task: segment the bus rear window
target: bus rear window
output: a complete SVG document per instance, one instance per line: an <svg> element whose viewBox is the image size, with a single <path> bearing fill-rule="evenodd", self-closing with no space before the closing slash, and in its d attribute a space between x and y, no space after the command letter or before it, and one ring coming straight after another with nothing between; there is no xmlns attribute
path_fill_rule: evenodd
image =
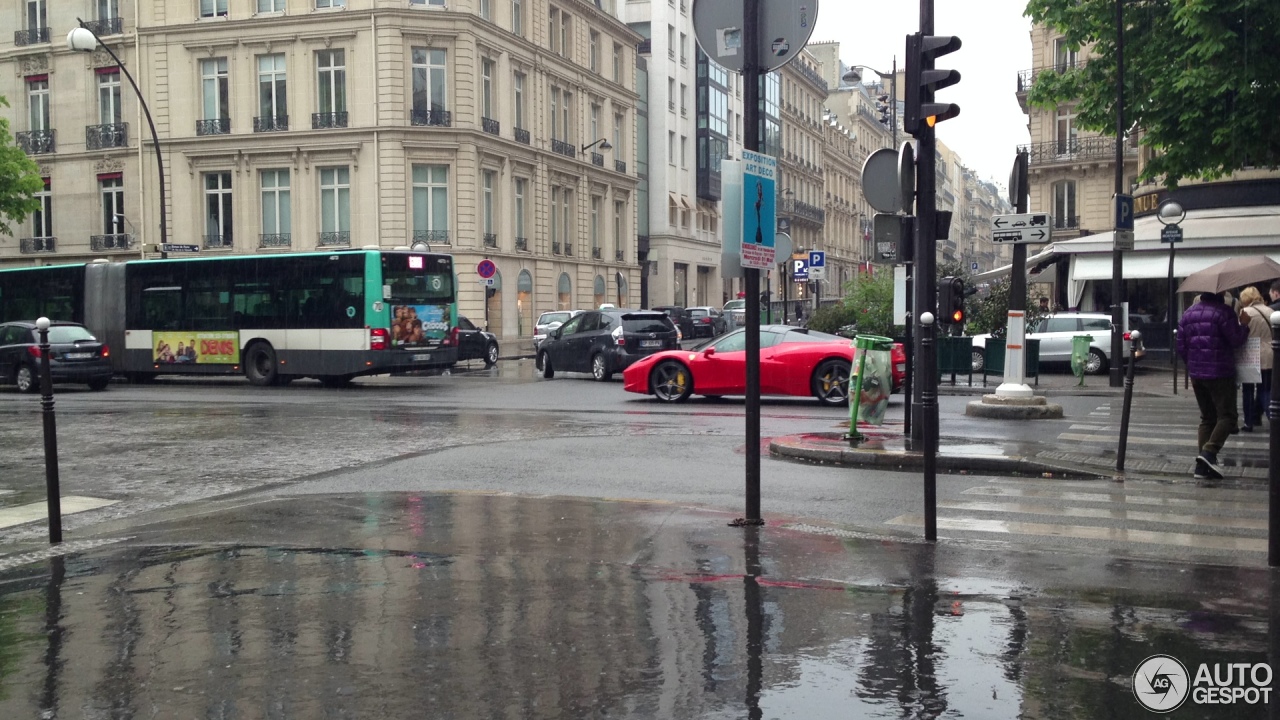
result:
<svg viewBox="0 0 1280 720"><path fill-rule="evenodd" d="M429 256L390 256L383 256L383 282L388 292L385 299L397 303L415 305L447 303L454 302L454 292L452 267L448 259Z"/></svg>

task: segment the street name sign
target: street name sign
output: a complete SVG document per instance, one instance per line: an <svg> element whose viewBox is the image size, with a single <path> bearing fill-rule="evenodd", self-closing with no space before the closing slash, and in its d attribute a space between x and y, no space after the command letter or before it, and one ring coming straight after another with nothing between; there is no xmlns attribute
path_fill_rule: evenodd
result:
<svg viewBox="0 0 1280 720"><path fill-rule="evenodd" d="M200 251L200 247L197 245L173 244L161 244L160 247L161 252L183 252L196 253Z"/></svg>
<svg viewBox="0 0 1280 720"><path fill-rule="evenodd" d="M1180 226L1175 224L1164 226L1161 232L1161 243L1179 243L1183 241L1183 232Z"/></svg>
<svg viewBox="0 0 1280 720"><path fill-rule="evenodd" d="M1037 244L1051 242L1051 217L1044 213L994 215L991 222L992 236L992 242L1016 244Z"/></svg>
<svg viewBox="0 0 1280 720"><path fill-rule="evenodd" d="M1115 249L1122 251L1130 251L1134 250L1134 232L1131 230L1115 230Z"/></svg>
<svg viewBox="0 0 1280 720"><path fill-rule="evenodd" d="M742 210L741 265L745 268L768 269L775 265L776 199L777 159L773 157L745 149L742 153L743 173L743 193Z"/></svg>

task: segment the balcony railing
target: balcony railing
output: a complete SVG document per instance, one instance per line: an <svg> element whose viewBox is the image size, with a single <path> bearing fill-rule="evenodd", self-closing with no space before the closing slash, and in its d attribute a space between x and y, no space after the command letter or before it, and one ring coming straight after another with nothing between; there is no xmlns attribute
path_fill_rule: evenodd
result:
<svg viewBox="0 0 1280 720"><path fill-rule="evenodd" d="M573 256L573 248L571 243L565 241L564 246L564 254L567 256Z"/></svg>
<svg viewBox="0 0 1280 720"><path fill-rule="evenodd" d="M42 238L20 238L20 252L24 254L47 253L51 253L56 252L56 237L46 237Z"/></svg>
<svg viewBox="0 0 1280 720"><path fill-rule="evenodd" d="M625 254L623 250L615 250L615 261L619 263L624 262L625 258Z"/></svg>
<svg viewBox="0 0 1280 720"><path fill-rule="evenodd" d="M213 235L203 235L203 247L206 249L214 249L229 248L233 247L233 237L229 234L217 234Z"/></svg>
<svg viewBox="0 0 1280 720"><path fill-rule="evenodd" d="M604 167L604 158L603 154L593 152L591 155L591 160L592 164L598 167Z"/></svg>
<svg viewBox="0 0 1280 720"><path fill-rule="evenodd" d="M90 29L98 35L102 36L118 34L122 33L122 18L117 17L108 18L85 22L84 26Z"/></svg>
<svg viewBox="0 0 1280 720"><path fill-rule="evenodd" d="M616 172L625 174L627 171L627 162L619 160L615 160L614 166Z"/></svg>
<svg viewBox="0 0 1280 720"><path fill-rule="evenodd" d="M411 124L415 126L430 126L451 127L452 122L451 111L443 110L413 110L411 113Z"/></svg>
<svg viewBox="0 0 1280 720"><path fill-rule="evenodd" d="M104 235L92 235L90 238L90 246L93 252L119 251L126 251L131 249L134 244L133 237L129 234L106 234Z"/></svg>
<svg viewBox="0 0 1280 720"><path fill-rule="evenodd" d="M1079 216L1064 216L1062 217L1053 217L1053 228L1059 230L1071 230L1079 228Z"/></svg>
<svg viewBox="0 0 1280 720"><path fill-rule="evenodd" d="M572 158L576 157L577 147L571 143L556 139L552 139L551 143L553 152Z"/></svg>
<svg viewBox="0 0 1280 720"><path fill-rule="evenodd" d="M26 154L31 155L55 153L56 147L56 130L35 130L15 133L15 139L17 144Z"/></svg>
<svg viewBox="0 0 1280 720"><path fill-rule="evenodd" d="M483 243L485 247L493 248L497 248L498 245L497 240L497 235L494 233L483 233Z"/></svg>
<svg viewBox="0 0 1280 720"><path fill-rule="evenodd" d="M1075 137L1045 142L1035 143L1018 147L1019 152L1028 152L1030 165L1040 165L1081 160L1107 160L1115 157L1115 139L1103 136L1082 138ZM1137 147L1129 142L1125 148L1125 155L1137 155Z"/></svg>
<svg viewBox="0 0 1280 720"><path fill-rule="evenodd" d="M276 233L274 234L260 234L260 240L259 247L264 248L278 248L291 246L291 233Z"/></svg>
<svg viewBox="0 0 1280 720"><path fill-rule="evenodd" d="M274 116L261 116L253 118L253 131L256 133L264 132L285 131L289 130L289 119L288 115L278 115Z"/></svg>
<svg viewBox="0 0 1280 720"><path fill-rule="evenodd" d="M553 254L561 254L561 243L558 241L552 241L552 250Z"/></svg>
<svg viewBox="0 0 1280 720"><path fill-rule="evenodd" d="M482 117L482 130L486 133L496 135L500 135L500 123L498 120L486 117Z"/></svg>
<svg viewBox="0 0 1280 720"><path fill-rule="evenodd" d="M312 114L312 125L313 129L321 129L344 128L348 127L348 114L345 110L341 112L321 112Z"/></svg>
<svg viewBox="0 0 1280 720"><path fill-rule="evenodd" d="M514 129L514 136L516 141L527 145L531 142L529 130L518 127Z"/></svg>
<svg viewBox="0 0 1280 720"><path fill-rule="evenodd" d="M1060 63L1050 66L1020 71L1017 75L1017 93L1028 92L1034 83L1036 77L1045 72L1051 72L1062 73L1067 70L1082 67L1086 63L1078 60L1070 63L1066 62Z"/></svg>
<svg viewBox="0 0 1280 720"><path fill-rule="evenodd" d="M19 30L14 32L14 44L18 46L25 46L49 42L50 35L50 31L48 27L42 28L34 28L26 30Z"/></svg>
<svg viewBox="0 0 1280 720"><path fill-rule="evenodd" d="M86 126L86 147L90 150L96 150L121 147L126 147L128 143L128 123L123 123Z"/></svg>
<svg viewBox="0 0 1280 720"><path fill-rule="evenodd" d="M351 235L350 231L338 231L334 232L322 232L318 234L318 238L317 245L323 247L348 247L351 243Z"/></svg>
<svg viewBox="0 0 1280 720"><path fill-rule="evenodd" d="M217 119L205 119L196 121L196 134L199 136L226 134L230 134L230 122L229 118L219 118Z"/></svg>
<svg viewBox="0 0 1280 720"><path fill-rule="evenodd" d="M592 258L597 260L602 258L602 253L601 248L597 247L592 247Z"/></svg>
<svg viewBox="0 0 1280 720"><path fill-rule="evenodd" d="M446 245L450 244L450 234L448 230L426 230L424 231L414 231L412 238L413 243L442 244Z"/></svg>
<svg viewBox="0 0 1280 720"><path fill-rule="evenodd" d="M528 251L528 242L527 238L521 237L515 237L515 249L518 251Z"/></svg>
<svg viewBox="0 0 1280 720"><path fill-rule="evenodd" d="M816 71L800 63L794 63L794 70L808 81L821 89L825 93L829 92L829 86L825 79Z"/></svg>
<svg viewBox="0 0 1280 720"><path fill-rule="evenodd" d="M784 199L779 203L778 212L785 215L789 215L816 224L821 225L825 223L825 211L822 209L803 202L790 199Z"/></svg>

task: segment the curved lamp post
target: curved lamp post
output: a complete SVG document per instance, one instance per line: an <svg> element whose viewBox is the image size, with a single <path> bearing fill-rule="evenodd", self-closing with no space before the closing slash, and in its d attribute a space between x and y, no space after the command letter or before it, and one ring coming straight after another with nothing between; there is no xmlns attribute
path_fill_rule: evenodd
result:
<svg viewBox="0 0 1280 720"><path fill-rule="evenodd" d="M160 233L159 244L162 249L167 242L167 227L165 210L166 204L166 195L164 177L164 167L158 135L149 108L139 87L125 65L109 46L102 42L99 36L78 17L79 27L72 29L67 36L67 47L74 51L91 52L99 47L106 51L125 75L134 90L143 109L149 126L156 155L159 178L160 220ZM166 258L167 254L162 250L161 257Z"/></svg>
<svg viewBox="0 0 1280 720"><path fill-rule="evenodd" d="M610 151L613 147L607 138L601 138L594 142L582 147L581 151L584 155L587 150L595 146L599 145L600 149L604 151Z"/></svg>
<svg viewBox="0 0 1280 720"><path fill-rule="evenodd" d="M897 149L897 118L896 114L897 102L896 92L897 80L897 68L895 55L892 73L884 73L866 65L855 65L841 77L844 81L852 83L860 83L862 79L862 74L857 68L864 68L872 71L882 79L892 78L890 90L891 129L892 137L891 147Z"/></svg>
<svg viewBox="0 0 1280 720"><path fill-rule="evenodd" d="M1171 361L1171 365L1173 369L1173 392L1177 395L1177 355L1175 339L1176 327L1175 317L1176 313L1176 297L1174 279L1174 259L1176 243L1181 236L1180 223L1185 219L1186 213L1183 207L1177 201L1170 199L1161 203L1157 212L1157 220L1163 225L1178 228L1175 239L1171 239L1169 244L1168 281L1168 306L1167 313L1169 329Z"/></svg>

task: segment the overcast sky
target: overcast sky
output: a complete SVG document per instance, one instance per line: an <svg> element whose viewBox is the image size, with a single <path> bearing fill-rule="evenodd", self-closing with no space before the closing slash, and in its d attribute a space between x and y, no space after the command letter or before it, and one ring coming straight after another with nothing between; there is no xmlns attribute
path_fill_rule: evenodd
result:
<svg viewBox="0 0 1280 720"><path fill-rule="evenodd" d="M952 35L961 37L962 49L938 60L939 67L959 70L962 76L959 84L939 91L938 100L954 102L962 108L959 116L938 125L938 138L959 155L964 164L978 172L980 177L1006 185L1017 145L1029 142L1026 115L1021 112L1015 93L1017 72L1031 68L1030 19L1022 15L1027 0L939 0L935 5L935 35ZM919 2L853 2L849 0L818 0L818 21L810 41L839 41L841 58L847 64L866 64L888 73L896 54L900 70L905 64L905 36L919 29Z"/></svg>

